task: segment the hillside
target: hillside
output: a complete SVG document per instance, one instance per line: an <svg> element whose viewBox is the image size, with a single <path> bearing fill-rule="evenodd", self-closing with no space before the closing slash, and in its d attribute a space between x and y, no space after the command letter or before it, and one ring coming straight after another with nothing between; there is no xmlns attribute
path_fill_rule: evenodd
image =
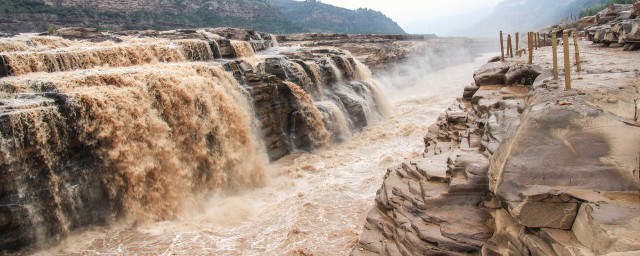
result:
<svg viewBox="0 0 640 256"><path fill-rule="evenodd" d="M88 1L80 0L0 0L0 31L11 32L29 32L44 31L52 27L79 26L113 30L134 29L165 29L227 26L248 28L273 33L292 33L313 31L351 33L404 33L400 27L381 13L368 10L353 11L316 2L293 3L289 6L265 0L101 0ZM311 19L299 19L297 15Z"/></svg>
<svg viewBox="0 0 640 256"><path fill-rule="evenodd" d="M270 0L268 1L278 7L288 19L294 21L300 26L308 29L312 32L332 32L352 34L405 34L404 30L395 22L380 12L368 9L357 9L355 11L322 3L316 0L297 1L291 0Z"/></svg>
<svg viewBox="0 0 640 256"><path fill-rule="evenodd" d="M496 34L497 30L501 29L506 32L525 31L535 30L557 22L566 17L573 15L577 15L583 10L593 6L601 4L604 0L506 0L499 4L490 15L478 23L462 32L461 34L468 36L490 36Z"/></svg>

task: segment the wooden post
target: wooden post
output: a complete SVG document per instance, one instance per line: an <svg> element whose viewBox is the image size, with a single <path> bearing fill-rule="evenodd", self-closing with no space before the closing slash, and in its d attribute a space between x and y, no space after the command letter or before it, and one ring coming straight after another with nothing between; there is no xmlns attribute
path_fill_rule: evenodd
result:
<svg viewBox="0 0 640 256"><path fill-rule="evenodd" d="M533 42L535 50L539 49L538 48L538 42L536 38L536 34L537 33L533 32L532 33Z"/></svg>
<svg viewBox="0 0 640 256"><path fill-rule="evenodd" d="M508 37L507 35L507 39L509 42L509 57L513 58L513 43L511 41L511 35L509 35Z"/></svg>
<svg viewBox="0 0 640 256"><path fill-rule="evenodd" d="M558 64L557 45L557 36L555 31L552 31L552 40L553 60L553 64L554 80L557 81L558 81Z"/></svg>
<svg viewBox="0 0 640 256"><path fill-rule="evenodd" d="M504 46L503 33L504 32L500 31L500 39L501 55L501 59L504 63L505 59Z"/></svg>
<svg viewBox="0 0 640 256"><path fill-rule="evenodd" d="M564 69L565 75L565 90L571 90L571 69L570 60L568 32L569 31L565 30L563 32L564 63L565 71Z"/></svg>
<svg viewBox="0 0 640 256"><path fill-rule="evenodd" d="M577 72L581 72L581 68L580 57L578 41L577 36L577 31L574 31L573 34L573 38L575 50L575 59L577 68Z"/></svg>
<svg viewBox="0 0 640 256"><path fill-rule="evenodd" d="M543 45L544 47L548 46L547 39L547 34L543 34Z"/></svg>
<svg viewBox="0 0 640 256"><path fill-rule="evenodd" d="M516 31L515 36L516 52L520 51L519 50L519 32L517 32Z"/></svg>
<svg viewBox="0 0 640 256"><path fill-rule="evenodd" d="M508 50L507 52L510 58L511 58L515 57L513 55L513 47L510 33L507 37L507 43L508 47L507 45Z"/></svg>
<svg viewBox="0 0 640 256"><path fill-rule="evenodd" d="M533 63L533 32L529 32L528 37L528 47L529 59L528 63L531 64Z"/></svg>

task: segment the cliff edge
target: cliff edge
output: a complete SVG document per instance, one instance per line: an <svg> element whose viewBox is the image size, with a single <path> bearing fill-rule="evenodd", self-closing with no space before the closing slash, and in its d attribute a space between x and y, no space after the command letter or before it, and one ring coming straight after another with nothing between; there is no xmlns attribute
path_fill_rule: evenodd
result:
<svg viewBox="0 0 640 256"><path fill-rule="evenodd" d="M474 74L475 85L466 87L463 96L444 112L425 137L425 152L420 158L408 160L387 172L382 188L378 191L375 205L369 214L359 242L351 255L628 255L640 252L640 218L637 214L640 207L640 132L637 101L639 97L637 60L640 53L607 48L580 41L583 72L573 72L573 90L564 91L564 80L553 81L551 75L551 48L544 47L534 53L534 65L526 65L523 57L488 63Z"/></svg>

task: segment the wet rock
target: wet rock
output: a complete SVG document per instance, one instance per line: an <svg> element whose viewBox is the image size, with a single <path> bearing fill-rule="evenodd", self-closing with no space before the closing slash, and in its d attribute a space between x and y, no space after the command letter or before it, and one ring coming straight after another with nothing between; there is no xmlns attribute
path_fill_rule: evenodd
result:
<svg viewBox="0 0 640 256"><path fill-rule="evenodd" d="M463 97L464 99L468 99L468 100L472 99L473 95L480 89L480 87L473 85L472 85L464 88Z"/></svg>
<svg viewBox="0 0 640 256"><path fill-rule="evenodd" d="M118 38L99 31L95 28L73 27L68 28L61 28L55 31L54 35L62 37L68 39L72 39L76 40L79 39L84 40L88 40L94 42L99 42L111 40L117 42L121 42L122 40Z"/></svg>
<svg viewBox="0 0 640 256"><path fill-rule="evenodd" d="M502 57L500 56L495 56L491 58L487 61L489 63L498 62L502 60Z"/></svg>

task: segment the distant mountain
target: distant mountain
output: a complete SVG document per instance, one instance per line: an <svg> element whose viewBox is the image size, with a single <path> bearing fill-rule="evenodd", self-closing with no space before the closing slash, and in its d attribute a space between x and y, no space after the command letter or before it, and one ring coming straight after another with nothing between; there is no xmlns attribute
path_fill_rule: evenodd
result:
<svg viewBox="0 0 640 256"><path fill-rule="evenodd" d="M508 32L520 32L537 30L543 27L557 23L564 18L579 14L583 10L596 5L602 4L605 0L505 0L497 5L492 13L484 19L461 33L466 36L494 36L501 30Z"/></svg>
<svg viewBox="0 0 640 256"><path fill-rule="evenodd" d="M303 2L282 0L275 1L271 0L0 0L0 32L42 32L50 28L71 26L95 27L112 30L133 29L163 29L229 26L248 28L277 34L307 32L362 33L405 33L398 25L380 12L362 9L354 11L325 4L315 1L307 1Z"/></svg>
<svg viewBox="0 0 640 256"><path fill-rule="evenodd" d="M357 9L355 11L322 3L317 0L307 0L303 1L287 0L267 0L280 9L287 18L296 24L313 32L332 32L352 34L405 34L405 31L395 22L380 12L368 9Z"/></svg>

